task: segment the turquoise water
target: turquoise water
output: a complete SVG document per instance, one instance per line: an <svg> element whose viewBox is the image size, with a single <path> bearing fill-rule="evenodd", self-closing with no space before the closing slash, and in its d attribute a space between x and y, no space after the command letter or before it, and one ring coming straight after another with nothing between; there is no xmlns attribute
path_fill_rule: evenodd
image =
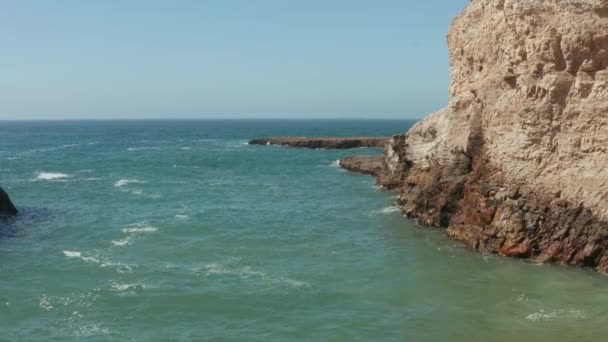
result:
<svg viewBox="0 0 608 342"><path fill-rule="evenodd" d="M608 278L580 269L538 265L476 253L445 237L443 230L423 228L402 217L394 207L395 195L376 188L371 177L347 173L336 167L336 160L349 153L380 153L375 148L346 151L307 150L245 144L249 138L277 135L386 135L406 130L412 123L400 121L160 121L74 122L0 122L0 180L23 212L20 220L4 229L0 243L0 341L474 341L598 341L608 334Z"/></svg>

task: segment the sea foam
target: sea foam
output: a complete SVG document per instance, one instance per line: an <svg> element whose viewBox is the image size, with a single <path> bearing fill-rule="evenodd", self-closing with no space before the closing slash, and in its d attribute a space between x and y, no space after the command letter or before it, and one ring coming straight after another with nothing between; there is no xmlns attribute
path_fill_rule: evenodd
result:
<svg viewBox="0 0 608 342"><path fill-rule="evenodd" d="M112 240L111 242L113 245L121 247L124 246L128 245L130 243L131 239L132 238L128 237L120 240Z"/></svg>
<svg viewBox="0 0 608 342"><path fill-rule="evenodd" d="M140 227L126 228L122 229L122 232L126 234L130 234L147 233L154 232L158 231L158 228L150 226L142 226Z"/></svg>
<svg viewBox="0 0 608 342"><path fill-rule="evenodd" d="M112 290L115 291L120 292L130 290L140 290L146 288L147 286L142 284L136 283L130 284L126 284L113 282L111 285Z"/></svg>
<svg viewBox="0 0 608 342"><path fill-rule="evenodd" d="M70 177L70 175L62 173L52 172L39 172L36 177L35 179L44 181L57 180L64 179Z"/></svg>
<svg viewBox="0 0 608 342"><path fill-rule="evenodd" d="M141 184L146 182L135 179L119 179L114 185L115 187L120 188L121 188L130 184Z"/></svg>
<svg viewBox="0 0 608 342"><path fill-rule="evenodd" d="M82 253L78 251L69 251L65 250L64 252L63 250L63 254L68 257L73 258L80 258L82 255Z"/></svg>
<svg viewBox="0 0 608 342"><path fill-rule="evenodd" d="M63 253L66 257L71 258L77 258L86 262L89 262L99 264L100 260L94 257L90 256L83 256L81 252L77 251L70 251L64 250Z"/></svg>
<svg viewBox="0 0 608 342"><path fill-rule="evenodd" d="M378 210L374 211L374 213L388 214L401 211L401 208L397 206L389 206Z"/></svg>
<svg viewBox="0 0 608 342"><path fill-rule="evenodd" d="M286 286L294 288L308 288L312 287L309 283L286 277L280 277L276 278L270 276L264 272L255 270L249 266L240 266L225 264L211 263L203 266L201 270L204 272L205 276L232 276L240 278L256 278L268 284Z"/></svg>

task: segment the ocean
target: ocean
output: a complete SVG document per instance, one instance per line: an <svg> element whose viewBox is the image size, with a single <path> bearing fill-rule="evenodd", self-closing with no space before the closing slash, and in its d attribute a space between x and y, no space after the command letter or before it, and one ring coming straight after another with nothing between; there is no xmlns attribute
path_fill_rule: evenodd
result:
<svg viewBox="0 0 608 342"><path fill-rule="evenodd" d="M336 166L339 159L348 154L380 154L381 149L311 150L272 146L248 146L248 139L270 136L382 136L405 132L413 121L365 120L224 120L161 120L157 121L64 121L0 122L0 182L21 211L19 220L0 229L0 341L557 341L595 341L608 334L608 278L583 269L537 264L478 253L447 237L443 229L422 227L403 217L395 206L396 195L377 187L372 177L349 173Z"/></svg>

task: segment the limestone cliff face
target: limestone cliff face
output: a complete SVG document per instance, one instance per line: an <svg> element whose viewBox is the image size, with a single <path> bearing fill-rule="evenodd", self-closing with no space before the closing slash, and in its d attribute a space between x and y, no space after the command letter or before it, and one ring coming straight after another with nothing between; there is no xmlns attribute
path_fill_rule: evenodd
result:
<svg viewBox="0 0 608 342"><path fill-rule="evenodd" d="M478 249L510 256L527 257L542 261L589 266L608 273L608 0L473 0L451 25L448 37L452 75L449 106L420 122L405 135L392 137L385 147L386 172L380 176L380 183L400 190L404 212L424 224L447 226L449 234Z"/></svg>

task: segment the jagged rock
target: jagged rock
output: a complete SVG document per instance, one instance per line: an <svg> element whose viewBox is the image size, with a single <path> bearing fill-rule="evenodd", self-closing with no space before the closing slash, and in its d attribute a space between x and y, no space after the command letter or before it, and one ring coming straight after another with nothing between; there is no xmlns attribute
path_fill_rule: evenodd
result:
<svg viewBox="0 0 608 342"><path fill-rule="evenodd" d="M346 149L364 147L383 147L388 138L389 137L304 137L274 137L272 138L254 139L249 142L250 145L280 145L305 148L318 149Z"/></svg>
<svg viewBox="0 0 608 342"><path fill-rule="evenodd" d="M348 156L340 160L339 165L343 168L350 171L364 174L378 176L383 170L383 156Z"/></svg>
<svg viewBox="0 0 608 342"><path fill-rule="evenodd" d="M7 193L1 188L0 189L0 217L15 216L18 212L17 210L11 201Z"/></svg>
<svg viewBox="0 0 608 342"><path fill-rule="evenodd" d="M448 41L452 73L448 107L418 123L406 134L392 137L385 146L385 170L379 177L380 183L399 190L404 212L425 224L447 226L448 234L477 249L509 256L530 258L541 261L587 266L608 273L608 65L608 0L472 0L450 27Z"/></svg>

